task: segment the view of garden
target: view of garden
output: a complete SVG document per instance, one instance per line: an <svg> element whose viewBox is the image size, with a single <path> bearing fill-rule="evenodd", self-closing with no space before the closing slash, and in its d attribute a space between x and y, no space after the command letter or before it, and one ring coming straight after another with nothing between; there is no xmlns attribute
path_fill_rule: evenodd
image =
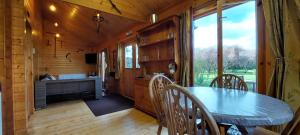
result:
<svg viewBox="0 0 300 135"><path fill-rule="evenodd" d="M255 8L255 4L254 0L246 3L227 9L223 11L223 72L226 73L234 74L243 78L246 82L250 90L254 88L256 83L256 27ZM194 60L194 84L197 86L208 86L211 82L217 75L218 68L217 67L217 17L216 13L203 17L199 18L193 22L194 30L194 54L193 58Z"/></svg>

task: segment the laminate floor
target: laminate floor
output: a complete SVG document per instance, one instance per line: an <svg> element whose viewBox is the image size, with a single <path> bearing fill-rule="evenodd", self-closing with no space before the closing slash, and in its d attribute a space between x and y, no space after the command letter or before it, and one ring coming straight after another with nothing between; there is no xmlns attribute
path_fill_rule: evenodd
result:
<svg viewBox="0 0 300 135"><path fill-rule="evenodd" d="M31 116L28 127L28 133L31 135L156 135L157 133L158 124L154 118L134 108L121 111L100 116L95 117L86 104L81 100L77 100L75 101L70 101L59 103L49 105L46 109L41 110L37 111ZM162 134L163 135L167 135L167 130L168 129L164 128Z"/></svg>

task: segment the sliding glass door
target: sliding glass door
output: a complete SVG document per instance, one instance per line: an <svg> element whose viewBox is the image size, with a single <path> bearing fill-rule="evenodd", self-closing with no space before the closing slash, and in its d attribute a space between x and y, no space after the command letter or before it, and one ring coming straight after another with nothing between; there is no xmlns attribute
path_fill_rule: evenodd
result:
<svg viewBox="0 0 300 135"><path fill-rule="evenodd" d="M197 86L209 86L210 82L217 76L217 22L216 17L217 19L217 14L215 13L198 19L193 22L194 30L194 44L193 42L194 48L193 47L194 52L193 56L194 68L194 85Z"/></svg>
<svg viewBox="0 0 300 135"><path fill-rule="evenodd" d="M234 74L239 76L245 80L250 90L255 90L256 84L257 51L256 38L256 30L255 1L252 1L229 7L222 11L222 26L223 36L222 53L223 65L218 65L218 48L217 41L218 43L217 30L217 14L215 13L199 18L193 21L194 33L193 41L193 45L194 51L193 58L194 84L196 86L209 86L210 83L217 75L218 70L222 70L224 74L225 73Z"/></svg>
<svg viewBox="0 0 300 135"><path fill-rule="evenodd" d="M255 1L251 1L234 7L223 10L223 20L222 18L223 24L223 72L229 74L234 74L240 76L247 84L249 90L254 90L256 85L256 74L257 60L256 55L257 57L256 30L256 24L255 5Z"/></svg>

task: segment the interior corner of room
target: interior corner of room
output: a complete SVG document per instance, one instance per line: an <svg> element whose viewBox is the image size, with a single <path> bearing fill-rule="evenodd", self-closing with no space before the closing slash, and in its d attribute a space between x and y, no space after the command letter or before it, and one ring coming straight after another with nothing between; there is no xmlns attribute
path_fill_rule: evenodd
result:
<svg viewBox="0 0 300 135"><path fill-rule="evenodd" d="M166 99L177 94L168 95L167 91L176 90L194 98L191 102L199 102L207 107L208 113L218 125L222 135L231 128L222 128L224 121L237 126L242 133L250 133L254 127L263 126L283 134L289 132L289 134L300 132L284 129L286 123L291 130L299 127L299 123L291 119L299 115L300 77L300 42L298 37L300 33L299 16L300 2L296 0L158 0L93 0L89 1L81 0L0 0L0 110L2 116L0 120L0 134L11 135L70 134L144 134L148 135L173 133L171 125L167 126L167 115L159 116L173 109L166 109L169 105ZM269 110L274 102L286 110L269 119L275 121L268 121L261 116L274 114ZM221 111L228 111L233 114L244 113L246 118L244 125L238 121L238 116L233 116L232 121ZM257 121L250 121L247 126L248 115L257 118ZM158 93L163 95L156 99L155 89L160 89ZM272 104L268 106L263 106L262 102ZM189 128L182 132L189 134ZM230 101L231 105L223 105ZM260 119L263 123L256 124ZM229 89L235 89L236 94ZM192 118L193 114L186 114ZM178 100L173 96L174 102ZM186 110L178 113L184 114ZM181 131L177 128L176 133ZM153 83L158 80L158 84ZM157 108L157 104L162 104Z"/></svg>

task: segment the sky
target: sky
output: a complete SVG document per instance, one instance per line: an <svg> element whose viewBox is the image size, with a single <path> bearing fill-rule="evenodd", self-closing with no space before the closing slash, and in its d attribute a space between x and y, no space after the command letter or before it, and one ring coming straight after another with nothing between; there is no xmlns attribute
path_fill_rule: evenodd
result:
<svg viewBox="0 0 300 135"><path fill-rule="evenodd" d="M232 46L238 46L242 48L247 49L256 50L256 26L255 5L255 1L251 1L244 4L227 9L223 11L223 47ZM215 13L198 19L193 22L194 28L194 47L202 49L212 47L217 47L217 14Z"/></svg>

